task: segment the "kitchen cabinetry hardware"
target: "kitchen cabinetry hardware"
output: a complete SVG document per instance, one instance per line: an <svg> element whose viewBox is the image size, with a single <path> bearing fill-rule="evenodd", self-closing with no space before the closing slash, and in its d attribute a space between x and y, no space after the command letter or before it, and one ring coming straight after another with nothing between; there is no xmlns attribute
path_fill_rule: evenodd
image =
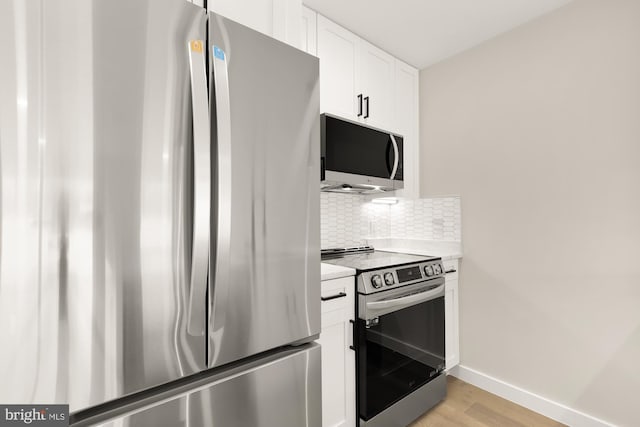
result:
<svg viewBox="0 0 640 427"><path fill-rule="evenodd" d="M363 112L363 96L364 95L360 94L358 96L358 112L357 116L359 117L362 116Z"/></svg>
<svg viewBox="0 0 640 427"><path fill-rule="evenodd" d="M322 302L323 301L327 301L335 299L342 298L347 296L347 294L343 292L340 292L340 293L326 297L321 297Z"/></svg>
<svg viewBox="0 0 640 427"><path fill-rule="evenodd" d="M445 273L454 273L458 271L454 268L451 269L447 270L446 269Z"/></svg>
<svg viewBox="0 0 640 427"><path fill-rule="evenodd" d="M350 349L354 351L356 350L353 344L356 335L355 330L355 321L351 319L349 321L351 325L352 333L352 345L349 346Z"/></svg>
<svg viewBox="0 0 640 427"><path fill-rule="evenodd" d="M367 118L369 118L370 114L370 109L369 96L365 96L367 97L364 97L364 101L366 105L366 112L364 116L365 120Z"/></svg>

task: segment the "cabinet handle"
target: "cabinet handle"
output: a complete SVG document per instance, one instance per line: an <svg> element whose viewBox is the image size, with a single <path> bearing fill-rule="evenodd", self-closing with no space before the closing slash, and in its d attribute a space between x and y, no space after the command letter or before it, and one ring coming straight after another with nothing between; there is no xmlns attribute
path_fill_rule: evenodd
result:
<svg viewBox="0 0 640 427"><path fill-rule="evenodd" d="M357 116L359 117L362 116L363 103L363 96L364 95L360 94L357 96L358 100L358 112Z"/></svg>
<svg viewBox="0 0 640 427"><path fill-rule="evenodd" d="M355 339L355 321L351 319L349 321L352 326L352 341L351 339L352 345L349 346L350 349L354 351L356 350L354 344L353 346Z"/></svg>
<svg viewBox="0 0 640 427"><path fill-rule="evenodd" d="M347 294L343 292L338 293L340 294L333 295L326 297L321 297L321 301L327 301L344 297L348 296L347 295Z"/></svg>
<svg viewBox="0 0 640 427"><path fill-rule="evenodd" d="M445 274L450 273L454 273L458 271L455 269L449 269L451 270L447 270L446 269Z"/></svg>
<svg viewBox="0 0 640 427"><path fill-rule="evenodd" d="M369 107L369 96L363 97L366 104L366 114L364 116L365 119L369 117L370 110Z"/></svg>

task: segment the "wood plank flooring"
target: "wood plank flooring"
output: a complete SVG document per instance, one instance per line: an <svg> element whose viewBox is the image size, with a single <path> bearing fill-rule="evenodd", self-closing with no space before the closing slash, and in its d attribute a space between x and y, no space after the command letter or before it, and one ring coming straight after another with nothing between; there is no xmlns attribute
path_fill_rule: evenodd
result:
<svg viewBox="0 0 640 427"><path fill-rule="evenodd" d="M446 399L422 417L414 422L410 427L560 427L564 425L502 398L449 375L447 379L448 386Z"/></svg>

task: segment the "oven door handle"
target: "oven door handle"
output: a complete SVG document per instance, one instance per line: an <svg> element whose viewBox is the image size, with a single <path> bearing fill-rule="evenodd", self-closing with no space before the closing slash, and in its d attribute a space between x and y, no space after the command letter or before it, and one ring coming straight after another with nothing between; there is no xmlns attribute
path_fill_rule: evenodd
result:
<svg viewBox="0 0 640 427"><path fill-rule="evenodd" d="M440 285L436 287L428 289L424 291L401 297L387 300L366 302L366 306L367 310L383 310L391 308L398 309L404 308L423 302L427 301L443 293L444 289L444 285Z"/></svg>

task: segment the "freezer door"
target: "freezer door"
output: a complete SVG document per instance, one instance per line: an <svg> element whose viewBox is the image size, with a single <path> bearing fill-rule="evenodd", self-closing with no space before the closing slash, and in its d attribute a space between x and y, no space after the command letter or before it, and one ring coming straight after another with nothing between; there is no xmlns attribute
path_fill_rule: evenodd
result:
<svg viewBox="0 0 640 427"><path fill-rule="evenodd" d="M190 68L190 40L202 40L199 77L206 121L208 106L205 64L206 12L184 1L168 0L18 0L0 2L0 308L0 403L69 403L71 412L198 371L206 366L206 348L205 323L188 333L190 287L194 233L191 183L194 179L192 106ZM208 217L203 239L208 252ZM208 255L204 254L204 276L206 281Z"/></svg>
<svg viewBox="0 0 640 427"><path fill-rule="evenodd" d="M321 427L321 401L320 346L314 343L297 348L275 353L197 380L111 410L107 408L98 416L72 419L71 426L135 427Z"/></svg>
<svg viewBox="0 0 640 427"><path fill-rule="evenodd" d="M311 337L320 332L320 288L319 159L320 155L318 59L210 12L209 23L209 42L213 155L214 170L212 231L210 336L209 366L218 366L272 348Z"/></svg>

